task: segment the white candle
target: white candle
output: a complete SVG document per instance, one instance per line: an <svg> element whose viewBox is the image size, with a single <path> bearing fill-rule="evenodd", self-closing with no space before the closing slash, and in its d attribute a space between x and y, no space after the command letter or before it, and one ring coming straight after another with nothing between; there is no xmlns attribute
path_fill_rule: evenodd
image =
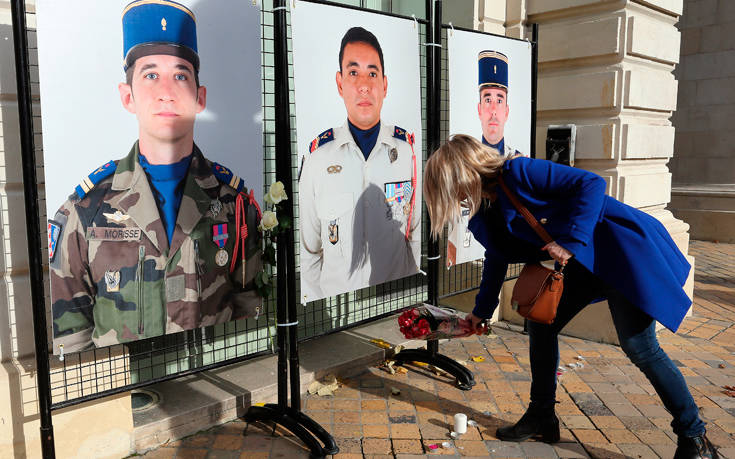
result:
<svg viewBox="0 0 735 459"><path fill-rule="evenodd" d="M457 413L454 417L454 431L458 434L462 434L466 433L467 429L467 415L463 413Z"/></svg>

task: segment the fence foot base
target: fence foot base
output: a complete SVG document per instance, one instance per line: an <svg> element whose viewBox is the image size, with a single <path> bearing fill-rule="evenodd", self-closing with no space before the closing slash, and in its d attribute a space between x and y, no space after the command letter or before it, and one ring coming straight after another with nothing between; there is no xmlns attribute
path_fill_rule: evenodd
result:
<svg viewBox="0 0 735 459"><path fill-rule="evenodd" d="M470 370L454 360L441 354L431 352L426 349L404 349L392 357L397 364L401 365L407 362L415 361L430 364L447 372L456 378L456 383L457 387L463 390L469 390L476 384L473 373Z"/></svg>
<svg viewBox="0 0 735 459"><path fill-rule="evenodd" d="M248 423L258 421L270 421L281 425L299 438L310 450L310 458L322 458L328 455L338 454L339 450L332 436L319 424L300 411L288 407L286 411L282 411L277 404L267 404L263 406L251 406L243 417L243 420Z"/></svg>

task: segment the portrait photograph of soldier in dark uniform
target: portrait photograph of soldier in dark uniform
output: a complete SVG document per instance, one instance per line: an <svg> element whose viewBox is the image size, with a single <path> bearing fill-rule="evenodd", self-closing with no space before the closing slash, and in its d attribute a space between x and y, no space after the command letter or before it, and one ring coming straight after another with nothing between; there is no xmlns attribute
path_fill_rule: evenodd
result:
<svg viewBox="0 0 735 459"><path fill-rule="evenodd" d="M478 80L479 100L477 109L482 131L482 142L505 155L522 154L505 142L505 125L508 120L510 109L508 102L509 83L508 78L508 57L500 52L491 50L483 50L478 55Z"/></svg>
<svg viewBox="0 0 735 459"><path fill-rule="evenodd" d="M529 156L530 150L531 104L531 48L528 42L485 34L454 30L448 35L450 134L468 134L497 150L501 155L508 156L518 155ZM473 237L467 226L469 211L464 211L462 217L449 228L446 261L449 266L484 258L484 248Z"/></svg>
<svg viewBox="0 0 735 459"><path fill-rule="evenodd" d="M448 37L449 81L450 102L449 106L450 134L468 134L499 151L503 155L519 153L528 157L530 150L531 97L531 47L529 42L479 33L453 30Z"/></svg>
<svg viewBox="0 0 735 459"><path fill-rule="evenodd" d="M300 157L299 188L301 300L306 302L417 274L420 265L421 235L421 143L416 131L420 129L419 70L417 32L412 21L377 16L355 11L304 3L293 15L294 44L294 63L298 144ZM320 54L308 56L314 48L300 47L315 42L322 43ZM329 65L321 65L319 70L311 63L328 59ZM316 17L323 18L318 29L311 25ZM341 19L330 22L330 16Z"/></svg>
<svg viewBox="0 0 735 459"><path fill-rule="evenodd" d="M208 89L199 80L200 61L197 43L197 19L193 11L178 2L138 0L122 8L124 80L117 85L121 105L137 122L137 140L132 139L127 156L105 162L81 180L68 199L49 216L48 229L54 353L69 352L127 342L258 315L263 304L252 280L261 268L260 211L254 191L226 166L210 160L194 141L195 118L206 108ZM259 154L252 161L263 161Z"/></svg>

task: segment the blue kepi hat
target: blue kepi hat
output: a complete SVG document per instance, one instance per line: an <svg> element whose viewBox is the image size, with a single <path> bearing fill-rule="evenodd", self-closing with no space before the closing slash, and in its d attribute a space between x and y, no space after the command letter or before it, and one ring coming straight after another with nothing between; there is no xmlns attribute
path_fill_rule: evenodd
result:
<svg viewBox="0 0 735 459"><path fill-rule="evenodd" d="M122 20L125 69L133 65L136 59L147 55L160 54L178 56L190 62L194 67L195 71L199 71L199 58L197 53L196 20L194 15L190 9L176 2L168 0L137 0L127 5L123 11Z"/></svg>
<svg viewBox="0 0 735 459"><path fill-rule="evenodd" d="M496 51L484 50L479 53L478 58L478 85L480 90L486 87L497 87L508 90L508 59L506 55Z"/></svg>

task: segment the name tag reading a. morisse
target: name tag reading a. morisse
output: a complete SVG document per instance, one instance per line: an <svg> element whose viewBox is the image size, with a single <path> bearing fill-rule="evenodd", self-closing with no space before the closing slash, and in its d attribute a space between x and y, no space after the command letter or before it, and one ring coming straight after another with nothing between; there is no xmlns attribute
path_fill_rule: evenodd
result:
<svg viewBox="0 0 735 459"><path fill-rule="evenodd" d="M86 239L92 241L137 241L141 239L142 232L141 228L133 227L125 228L103 227L88 227L86 234Z"/></svg>

